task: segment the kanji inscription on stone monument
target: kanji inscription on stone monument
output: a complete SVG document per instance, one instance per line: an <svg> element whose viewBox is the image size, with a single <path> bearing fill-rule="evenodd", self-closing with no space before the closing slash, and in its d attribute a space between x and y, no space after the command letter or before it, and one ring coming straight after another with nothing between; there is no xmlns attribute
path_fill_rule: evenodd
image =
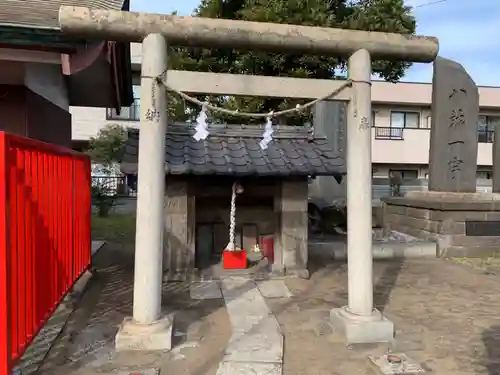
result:
<svg viewBox="0 0 500 375"><path fill-rule="evenodd" d="M474 82L462 66L456 62L438 57L434 64L433 87L431 108L432 112L432 120L429 161L429 190L444 192L476 192L477 136L477 127L479 112L479 97L478 90Z"/></svg>

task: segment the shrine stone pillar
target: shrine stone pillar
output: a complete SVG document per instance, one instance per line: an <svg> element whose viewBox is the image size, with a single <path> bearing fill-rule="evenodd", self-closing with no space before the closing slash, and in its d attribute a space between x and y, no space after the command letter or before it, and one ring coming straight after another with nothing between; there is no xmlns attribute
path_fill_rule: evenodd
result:
<svg viewBox="0 0 500 375"><path fill-rule="evenodd" d="M157 77L165 74L167 70L167 47L165 39L159 34L149 34L143 41L143 54L141 78L141 121L139 141L137 210L135 252L133 311L133 316L125 319L116 336L116 351L139 350L171 350L172 324L171 318L162 314L163 253L164 217L164 206L158 202L164 202L165 186L165 141L167 126L167 103L166 90L162 83L157 81Z"/></svg>
<svg viewBox="0 0 500 375"><path fill-rule="evenodd" d="M308 218L307 214L308 198L308 182L306 178L294 180L283 180L280 185L280 193L277 197L277 204L280 214L278 233L278 240L276 241L278 253L274 261L281 261L285 274L308 278L309 274L307 269L308 257ZM276 268L280 267L277 264Z"/></svg>
<svg viewBox="0 0 500 375"><path fill-rule="evenodd" d="M394 335L394 328L393 323L385 318L373 305L373 266L372 243L372 201L371 124L371 57L367 50L361 49L351 55L348 61L349 78L353 81L352 96L348 106L347 137L347 217L348 221L347 236L348 266L348 306L332 309L330 315L333 327L344 334L347 343L365 343L388 342L392 340Z"/></svg>

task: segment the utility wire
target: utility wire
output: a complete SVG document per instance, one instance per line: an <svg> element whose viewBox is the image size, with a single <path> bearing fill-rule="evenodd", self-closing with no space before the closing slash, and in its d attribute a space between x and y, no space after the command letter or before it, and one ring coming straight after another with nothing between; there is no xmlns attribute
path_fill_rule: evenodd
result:
<svg viewBox="0 0 500 375"><path fill-rule="evenodd" d="M420 4L413 6L413 8L418 8L433 5L440 3L443 3L449 1L447 0L434 0L436 1L432 1Z"/></svg>

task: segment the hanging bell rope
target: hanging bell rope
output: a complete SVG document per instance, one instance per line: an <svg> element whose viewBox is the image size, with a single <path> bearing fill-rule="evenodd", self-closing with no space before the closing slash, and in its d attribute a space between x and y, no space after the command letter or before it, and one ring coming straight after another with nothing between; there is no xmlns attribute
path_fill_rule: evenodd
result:
<svg viewBox="0 0 500 375"><path fill-rule="evenodd" d="M236 248L235 241L236 217L236 198L237 194L241 194L243 192L243 188L239 184L238 182L234 182L232 186L231 202L230 209L230 214L229 237L229 242L226 247L226 251L232 251L239 250Z"/></svg>

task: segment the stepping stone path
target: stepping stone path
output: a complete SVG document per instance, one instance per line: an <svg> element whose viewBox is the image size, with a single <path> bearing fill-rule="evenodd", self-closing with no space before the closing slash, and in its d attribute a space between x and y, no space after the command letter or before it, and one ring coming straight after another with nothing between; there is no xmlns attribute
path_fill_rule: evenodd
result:
<svg viewBox="0 0 500 375"><path fill-rule="evenodd" d="M232 335L230 339L223 359L218 368L217 375L248 375L252 374L267 375L281 375L283 363L283 335L280 327L276 319L266 304L265 298L286 298L292 295L282 280L254 281L242 278L227 278L218 282L214 281L202 283L193 283L190 292L193 299L210 299L217 298L219 292L226 304L232 328Z"/></svg>
<svg viewBox="0 0 500 375"><path fill-rule="evenodd" d="M190 287L190 295L191 299L197 300L212 299L219 299L223 298L221 290L217 282L215 281L208 281L206 282L200 282L192 283Z"/></svg>

